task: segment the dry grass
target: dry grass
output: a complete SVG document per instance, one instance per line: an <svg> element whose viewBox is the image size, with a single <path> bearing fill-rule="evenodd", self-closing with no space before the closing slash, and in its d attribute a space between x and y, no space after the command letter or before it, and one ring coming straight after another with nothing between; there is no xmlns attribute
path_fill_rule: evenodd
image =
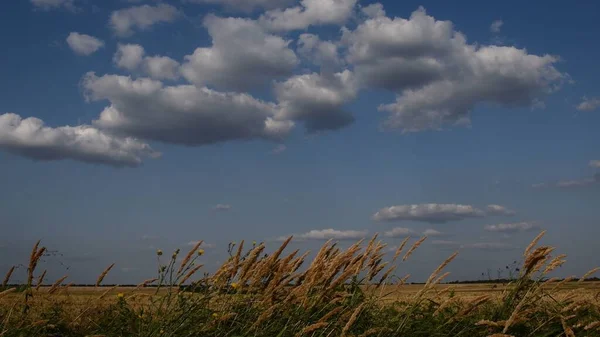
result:
<svg viewBox="0 0 600 337"><path fill-rule="evenodd" d="M331 241L325 243L306 268L300 269L308 255L295 251L286 255L285 250L291 239L286 240L274 253L265 255L265 246L261 243L244 251L242 242L239 246L230 245L230 257L215 274L197 278L202 266L194 264L203 251L200 242L177 264L178 250L166 261L161 260L162 252L158 251L159 271L156 279L146 280L136 287L98 287L114 265L101 272L95 287L73 287L65 284L66 276L41 287L45 272L38 273L36 269L39 259L45 248L36 244L31 253L28 271L28 282L17 289L9 286L10 271L0 292L0 336L214 336L505 336L600 336L600 282L546 281L545 275L564 262L564 255L551 256L555 248L536 245L544 237L542 232L527 249L519 277L507 284L438 284L449 274L443 271L457 256L452 254L434 271L424 285L403 284L406 279L393 275L426 238L420 239L408 249L401 261L397 261L407 241L396 251L391 261L384 261L384 244L375 236L365 246L361 240L344 251ZM598 269L592 269L586 276L592 275ZM392 284L391 279L401 280Z"/></svg>

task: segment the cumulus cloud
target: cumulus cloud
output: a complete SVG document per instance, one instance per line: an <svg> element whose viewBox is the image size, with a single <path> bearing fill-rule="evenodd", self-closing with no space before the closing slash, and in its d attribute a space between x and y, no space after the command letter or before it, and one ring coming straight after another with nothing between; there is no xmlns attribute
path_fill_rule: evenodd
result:
<svg viewBox="0 0 600 337"><path fill-rule="evenodd" d="M477 243L469 244L461 246L461 248L472 249L482 250L487 251L503 251L515 249L512 245L504 243L488 242L480 242L482 243Z"/></svg>
<svg viewBox="0 0 600 337"><path fill-rule="evenodd" d="M179 77L178 72L179 66L178 62L168 57L164 56L151 56L144 58L143 69L145 73L151 77L156 79L169 80L174 80Z"/></svg>
<svg viewBox="0 0 600 337"><path fill-rule="evenodd" d="M230 211L232 208L232 206L228 204L218 204L213 207L214 212L215 211Z"/></svg>
<svg viewBox="0 0 600 337"><path fill-rule="evenodd" d="M258 8L267 9L267 10L271 9L284 8L288 6L293 4L296 0L184 0L189 3L208 4L216 4L224 6L226 9L234 11L250 12Z"/></svg>
<svg viewBox="0 0 600 337"><path fill-rule="evenodd" d="M207 249L211 249L216 247L216 245L212 243L210 243L202 242L201 247L202 248ZM201 241L191 241L186 244L189 246L195 246Z"/></svg>
<svg viewBox="0 0 600 337"><path fill-rule="evenodd" d="M120 270L125 273L133 272L139 270L139 268L135 267L121 267Z"/></svg>
<svg viewBox="0 0 600 337"><path fill-rule="evenodd" d="M600 99L598 98L593 98L583 97L582 101L576 108L581 111L592 111L598 109L600 106Z"/></svg>
<svg viewBox="0 0 600 337"><path fill-rule="evenodd" d="M287 150L287 146L283 144L278 144L271 152L271 154L276 155L278 155L286 151Z"/></svg>
<svg viewBox="0 0 600 337"><path fill-rule="evenodd" d="M68 36L66 40L68 45L76 54L83 55L87 56L92 54L101 48L105 46L105 42L101 40L92 36L75 32L71 32Z"/></svg>
<svg viewBox="0 0 600 337"><path fill-rule="evenodd" d="M571 188L584 187L596 184L599 182L598 176L597 175L593 178L588 178L579 180L575 180L561 181L557 182L555 186L561 188Z"/></svg>
<svg viewBox="0 0 600 337"><path fill-rule="evenodd" d="M93 125L117 133L163 142L194 146L234 140L264 139L278 141L287 135L294 126L293 121L274 120L277 110L275 105L258 100L247 94L220 92L190 85L164 86L162 82L146 78L133 79L127 76L107 75L99 77L90 71L81 81L87 99L93 101L107 100L111 103L102 112Z"/></svg>
<svg viewBox="0 0 600 337"><path fill-rule="evenodd" d="M131 71L137 69L141 65L143 61L143 57L145 52L143 47L139 45L135 44L118 44L116 53L113 57L113 61L116 66L120 68L126 69Z"/></svg>
<svg viewBox="0 0 600 337"><path fill-rule="evenodd" d="M470 111L478 105L488 103L507 107L528 106L540 102L540 98L558 88L568 76L558 71L554 66L558 58L548 55L541 56L530 54L524 49L491 45L483 46L468 44L465 36L454 30L452 22L437 20L420 8L407 19L378 15L365 20L353 31L345 30L342 41L348 48L347 61L354 65L354 70L362 86L386 89L397 93L396 103L380 105L379 109L391 113L383 125L389 129L398 129L404 132L414 132L433 129L437 130L447 125L470 125Z"/></svg>
<svg viewBox="0 0 600 337"><path fill-rule="evenodd" d="M173 6L166 4L157 4L156 6L146 5L137 6L118 10L111 13L109 25L117 36L126 37L133 35L135 30L142 31L147 30L152 26L159 23L173 22L180 16L180 12Z"/></svg>
<svg viewBox="0 0 600 337"><path fill-rule="evenodd" d="M197 85L211 85L220 88L238 90L250 89L258 85L267 84L273 79L285 77L291 75L299 61L295 53L288 46L291 41L287 41L278 36L266 33L254 20L239 18L222 18L210 15L204 19L204 25L212 39L212 47L202 48L197 48L192 55L185 56L185 61L181 68L182 75L189 81Z"/></svg>
<svg viewBox="0 0 600 337"><path fill-rule="evenodd" d="M147 144L130 137L121 138L106 133L93 127L84 125L78 126L66 126L54 128L45 126L43 121L33 117L24 119L13 113L0 114L0 150L41 161L49 161L70 159L89 163L110 165L117 167L132 167L139 166L144 158L154 158L160 155Z"/></svg>
<svg viewBox="0 0 600 337"><path fill-rule="evenodd" d="M486 225L484 230L491 232L510 233L523 232L535 230L541 228L537 224L529 222L521 222L517 223L507 223L491 225Z"/></svg>
<svg viewBox="0 0 600 337"><path fill-rule="evenodd" d="M587 178L576 180L566 180L560 181L553 183L539 183L531 185L534 188L548 188L553 187L565 189L586 187L594 185L600 184L600 173L596 173L592 178Z"/></svg>
<svg viewBox="0 0 600 337"><path fill-rule="evenodd" d="M309 26L335 24L341 25L345 23L352 14L358 0L301 0L299 6L292 7L284 9L277 9L268 11L259 18L260 23L271 30L278 31L283 31L300 30L308 28Z"/></svg>
<svg viewBox="0 0 600 337"><path fill-rule="evenodd" d="M470 218L484 217L486 215L484 211L478 209L470 205L450 204L419 204L415 205L402 205L383 208L372 216L375 221L401 221L405 220L412 221L417 221L431 223L445 223L451 221L458 221Z"/></svg>
<svg viewBox="0 0 600 337"><path fill-rule="evenodd" d="M502 20L494 20L490 26L490 31L494 33L499 33L503 24L504 24Z"/></svg>
<svg viewBox="0 0 600 337"><path fill-rule="evenodd" d="M515 215L517 213L516 212L505 207L500 205L488 205L486 208L486 213L489 215L511 216Z"/></svg>
<svg viewBox="0 0 600 337"><path fill-rule="evenodd" d="M593 168L600 168L600 160L592 160L591 162L590 160L589 166Z"/></svg>
<svg viewBox="0 0 600 337"><path fill-rule="evenodd" d="M144 57L145 51L142 46L135 44L119 44L116 52L113 58L113 62L117 67L133 71L140 69L147 75L154 79L165 80L176 80L179 76L179 63L171 58L163 56L148 56Z"/></svg>
<svg viewBox="0 0 600 337"><path fill-rule="evenodd" d="M330 41L322 41L317 35L305 33L300 35L297 42L298 48L297 47L298 54L302 56L314 64L321 67L323 70L327 71L338 68L343 62L340 57L337 44Z"/></svg>
<svg viewBox="0 0 600 337"><path fill-rule="evenodd" d="M369 5L368 5L361 8L361 12L369 18L374 18L383 16L387 15L381 3L374 3Z"/></svg>
<svg viewBox="0 0 600 337"><path fill-rule="evenodd" d="M424 237L425 236L432 237L436 237L445 236L445 234L441 232L434 229L428 229L423 232Z"/></svg>
<svg viewBox="0 0 600 337"><path fill-rule="evenodd" d="M30 0L33 6L38 9L47 10L63 8L71 11L75 11L77 9L74 5L74 0Z"/></svg>
<svg viewBox="0 0 600 337"><path fill-rule="evenodd" d="M306 233L294 235L294 239L299 240L327 240L331 239L338 240L358 240L362 239L366 237L368 233L367 231L347 230L323 229L321 230L312 230ZM288 239L287 237L280 237L276 240L281 241Z"/></svg>
<svg viewBox="0 0 600 337"><path fill-rule="evenodd" d="M400 227L396 227L391 230L384 233L384 236L392 238L404 237L412 235L416 234L415 233L412 229Z"/></svg>
<svg viewBox="0 0 600 337"><path fill-rule="evenodd" d="M279 102L280 110L277 115L279 119L288 120L296 120L305 122L306 129L310 132L339 129L350 124L355 120L352 114L343 110L343 105L356 97L357 89L353 74L347 70L346 71L330 75L321 75L316 73L294 76L285 81L275 85L276 96Z"/></svg>
<svg viewBox="0 0 600 337"><path fill-rule="evenodd" d="M431 241L431 243L432 245L445 247L456 247L460 245L460 243L455 241L443 240L435 240Z"/></svg>

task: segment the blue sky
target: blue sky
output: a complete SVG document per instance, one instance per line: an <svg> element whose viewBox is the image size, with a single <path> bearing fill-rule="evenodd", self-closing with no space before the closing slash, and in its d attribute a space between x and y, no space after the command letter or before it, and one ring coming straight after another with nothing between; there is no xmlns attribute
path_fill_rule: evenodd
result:
<svg viewBox="0 0 600 337"><path fill-rule="evenodd" d="M462 252L450 270L452 279L477 279L488 267L494 270L518 258L526 244L543 228L548 231L545 241L571 256L560 275L581 274L594 266L599 230L600 173L600 89L596 86L600 47L593 43L600 26L596 18L600 5L593 1L565 2L443 2L327 0L223 0L153 1L31 0L6 3L0 14L0 75L0 175L4 177L0 194L0 269L25 261L31 245L38 239L60 255L46 259L59 275L66 264L74 281L90 282L104 266L114 261L118 265L109 282L137 282L154 272L154 249L171 250L198 239L211 243L206 258L209 271L225 258L228 241L265 240L274 247L281 236L296 234L296 247L313 250L330 237L345 243L378 232L391 247L410 234L415 240L429 229L435 230L405 269L418 281L455 249Z"/></svg>

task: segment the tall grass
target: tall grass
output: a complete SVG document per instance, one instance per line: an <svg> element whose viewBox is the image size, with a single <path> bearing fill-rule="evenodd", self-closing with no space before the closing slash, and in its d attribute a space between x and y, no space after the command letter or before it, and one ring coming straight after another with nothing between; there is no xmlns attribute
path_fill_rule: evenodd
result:
<svg viewBox="0 0 600 337"><path fill-rule="evenodd" d="M453 288L437 286L449 274L443 271L457 256L453 253L433 272L421 289L409 297L389 301L390 295L402 288L406 278L393 275L399 266L424 242L424 237L408 248L401 261L397 261L406 245L406 239L389 262L384 261L384 244L375 236L367 243L360 241L343 250L331 241L326 242L311 261L305 261L308 256L297 251L285 253L290 237L274 252L265 255L265 244L254 244L245 251L243 242L238 245L230 245L230 258L212 275L199 276L202 266L196 263L203 252L200 242L180 260L178 250L165 260L162 251L157 252L158 267L157 277L143 282L133 289L110 288L74 295L65 283L66 277L58 280L49 287L40 287L46 271L36 278L38 261L46 249L36 244L30 257L26 283L19 292L9 286L12 270L7 274L0 290L0 336L242 336L554 336L600 336L600 294L583 296L575 289L563 291L565 281L547 280L546 275L565 262L564 255L553 256L554 248L536 245L542 237L542 232L525 251L523 265L517 278L499 295L485 294L472 298L457 297ZM97 278L96 287L100 286L113 264Z"/></svg>

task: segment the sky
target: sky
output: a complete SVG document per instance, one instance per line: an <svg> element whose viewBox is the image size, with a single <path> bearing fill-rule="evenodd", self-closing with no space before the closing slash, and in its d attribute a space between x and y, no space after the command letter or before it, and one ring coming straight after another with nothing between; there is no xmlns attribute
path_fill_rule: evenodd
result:
<svg viewBox="0 0 600 337"><path fill-rule="evenodd" d="M461 253L449 268L450 280L475 279L521 259L523 249L542 229L547 231L543 244L553 245L570 257L557 276L580 275L597 265L600 210L600 91L598 87L600 47L597 43L599 2L521 1L486 2L330 0L13 0L0 5L0 156L0 227L0 271L27 262L30 247L39 239L52 253L43 260L51 278L68 274L73 282L92 282L107 264L117 263L105 282L132 284L155 275L157 250L190 249L190 243L204 239L206 272L213 270L226 259L228 242L264 241L271 250L290 234L295 237L291 247L314 251L330 237L344 246L376 233L392 250L408 235L413 242L426 235L426 241L397 274L421 282L448 256L457 250Z"/></svg>

